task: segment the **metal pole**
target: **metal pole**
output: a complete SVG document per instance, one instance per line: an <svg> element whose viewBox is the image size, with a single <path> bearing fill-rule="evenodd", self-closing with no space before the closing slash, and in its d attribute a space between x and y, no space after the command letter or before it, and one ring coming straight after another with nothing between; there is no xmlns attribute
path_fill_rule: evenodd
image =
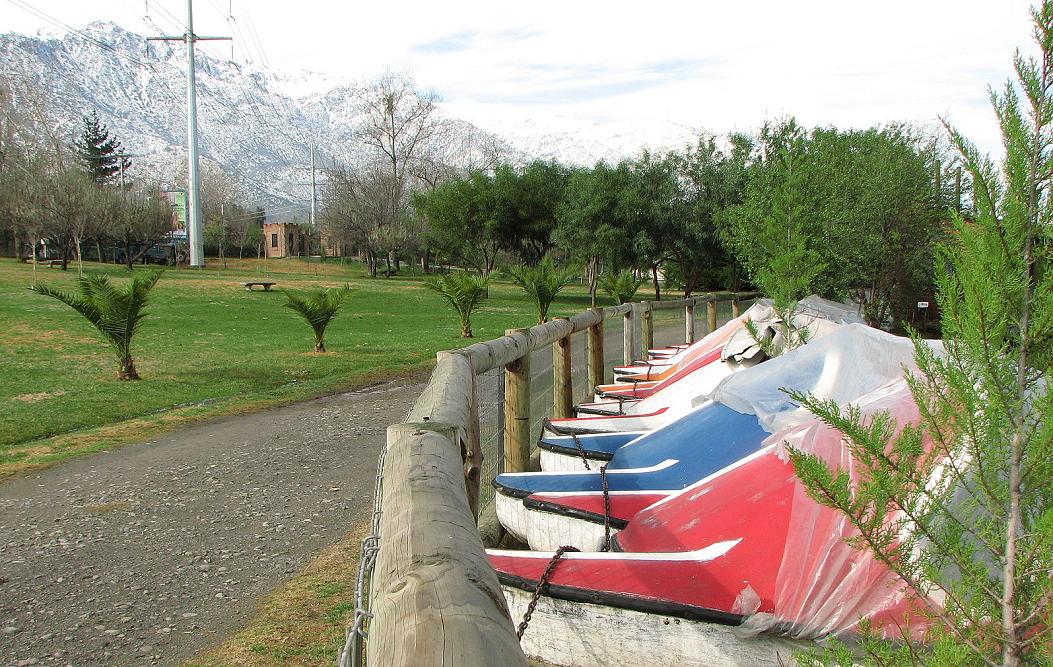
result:
<svg viewBox="0 0 1053 667"><path fill-rule="evenodd" d="M192 0L187 0L187 31L186 35L187 55L188 145L188 230L190 250L190 267L204 267L203 242L203 233L201 215L199 161L198 156L195 69L195 57Z"/></svg>
<svg viewBox="0 0 1053 667"><path fill-rule="evenodd" d="M315 218L316 212L316 179L315 146L312 144L310 153L311 163L311 191L310 214L310 224L313 232L316 228L316 222Z"/></svg>

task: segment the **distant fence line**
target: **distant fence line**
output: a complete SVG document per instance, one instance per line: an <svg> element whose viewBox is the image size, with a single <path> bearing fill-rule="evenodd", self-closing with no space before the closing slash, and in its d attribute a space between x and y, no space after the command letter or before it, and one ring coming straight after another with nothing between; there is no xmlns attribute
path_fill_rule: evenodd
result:
<svg viewBox="0 0 1053 667"><path fill-rule="evenodd" d="M588 390L605 380L604 327L607 320L622 319L622 360L628 364L654 345L654 311L681 309L684 315L684 343L695 342L695 307L706 306L705 334L717 328L719 303L730 302L730 316L739 316L740 301L758 297L758 293L716 292L679 300L634 303L588 310L526 329L510 329L500 338L437 354L437 364L427 385L402 422L389 426L379 465L372 534L364 540L357 598L359 607L340 660L341 667L403 665L407 667L526 665L499 583L487 559L477 524L480 511L481 486L498 473L528 470L538 406L532 392L531 360L535 353L552 349L551 407L545 416L570 417L574 403L572 350L574 334L585 334ZM480 405L495 392L498 425L481 438ZM484 444L496 460L484 469ZM496 385L496 392L480 386L488 380Z"/></svg>

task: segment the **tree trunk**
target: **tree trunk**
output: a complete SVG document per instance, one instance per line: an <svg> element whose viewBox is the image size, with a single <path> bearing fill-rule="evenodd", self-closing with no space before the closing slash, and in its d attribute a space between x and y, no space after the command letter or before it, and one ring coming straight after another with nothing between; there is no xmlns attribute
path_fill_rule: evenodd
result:
<svg viewBox="0 0 1053 667"><path fill-rule="evenodd" d="M461 333L462 337L467 338L472 338L473 334L470 322L466 321L467 322L462 322L462 326Z"/></svg>
<svg viewBox="0 0 1053 667"><path fill-rule="evenodd" d="M661 295L659 282L658 275L658 265L652 265L651 270L655 295L655 301L661 301Z"/></svg>
<svg viewBox="0 0 1053 667"><path fill-rule="evenodd" d="M83 266L82 249L81 240L79 236L75 238L76 246L76 253L78 265L78 275L81 276L83 275Z"/></svg>
<svg viewBox="0 0 1053 667"><path fill-rule="evenodd" d="M321 353L325 353L326 351L324 343L324 338L320 337L316 339L315 346L315 352Z"/></svg>
<svg viewBox="0 0 1053 667"><path fill-rule="evenodd" d="M70 258L70 244L71 243L67 242L62 245L62 254L61 259L62 263L61 267L62 271L67 271Z"/></svg>
<svg viewBox="0 0 1053 667"><path fill-rule="evenodd" d="M100 263L104 263L105 259L103 252L101 241L97 238L95 242L97 254L97 258Z"/></svg>
<svg viewBox="0 0 1053 667"><path fill-rule="evenodd" d="M124 244L125 257L125 261L127 268L129 271L133 270L133 262L134 260L131 253L130 246L131 246L130 242L126 240Z"/></svg>
<svg viewBox="0 0 1053 667"><path fill-rule="evenodd" d="M118 379L132 381L141 379L135 368L133 359L129 358L126 361L122 362L118 373Z"/></svg>

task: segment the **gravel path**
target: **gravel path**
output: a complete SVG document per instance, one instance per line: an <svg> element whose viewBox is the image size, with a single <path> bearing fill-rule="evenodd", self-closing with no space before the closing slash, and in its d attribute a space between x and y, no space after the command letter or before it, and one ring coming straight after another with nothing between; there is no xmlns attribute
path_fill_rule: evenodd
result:
<svg viewBox="0 0 1053 667"><path fill-rule="evenodd" d="M358 522L369 518L377 457L387 424L398 422L423 387L416 378L243 417L229 418L174 432L158 440L64 463L46 471L0 484L0 665L173 665L217 643L251 617L258 598L286 580L319 550L338 541Z"/></svg>

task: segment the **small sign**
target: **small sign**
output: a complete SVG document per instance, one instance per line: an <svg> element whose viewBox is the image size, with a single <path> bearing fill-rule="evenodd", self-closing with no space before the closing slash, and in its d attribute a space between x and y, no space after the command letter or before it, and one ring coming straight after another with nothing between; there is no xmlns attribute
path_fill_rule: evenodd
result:
<svg viewBox="0 0 1053 667"><path fill-rule="evenodd" d="M917 302L917 308L920 309L925 309L929 308L929 302L927 301L921 301Z"/></svg>

